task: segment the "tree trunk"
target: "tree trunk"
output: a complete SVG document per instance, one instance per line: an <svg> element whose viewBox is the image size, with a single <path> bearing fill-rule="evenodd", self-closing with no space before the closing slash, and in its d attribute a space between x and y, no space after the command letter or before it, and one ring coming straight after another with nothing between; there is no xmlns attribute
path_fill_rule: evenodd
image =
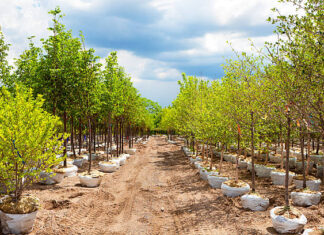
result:
<svg viewBox="0 0 324 235"><path fill-rule="evenodd" d="M137 136L136 135L136 128L134 132L133 132L132 132L132 136L131 145L133 149L134 141L134 136ZM133 134L134 133L134 135Z"/></svg>
<svg viewBox="0 0 324 235"><path fill-rule="evenodd" d="M81 149L83 144L82 139L82 120L80 116L79 118L79 155L81 155Z"/></svg>
<svg viewBox="0 0 324 235"><path fill-rule="evenodd" d="M280 137L279 143L280 141L281 155L281 169L283 169L284 155L283 143L282 132L282 126L280 122L280 135L279 139Z"/></svg>
<svg viewBox="0 0 324 235"><path fill-rule="evenodd" d="M96 133L97 135L96 130L96 124L94 120L93 123L93 128L92 126L93 132L93 141L94 151L94 155L96 152Z"/></svg>
<svg viewBox="0 0 324 235"><path fill-rule="evenodd" d="M117 149L116 147L117 153L117 157L119 157L119 137L118 132L119 134L118 129L118 125L119 127L118 122L117 120L116 122L115 133L116 143Z"/></svg>
<svg viewBox="0 0 324 235"><path fill-rule="evenodd" d="M320 135L317 139L316 153L317 156L319 154L320 144Z"/></svg>
<svg viewBox="0 0 324 235"><path fill-rule="evenodd" d="M123 129L122 124L123 126L122 121L120 121L120 127L119 131L120 137L120 154L122 154L123 146Z"/></svg>
<svg viewBox="0 0 324 235"><path fill-rule="evenodd" d="M221 175L222 167L223 158L224 154L224 145L222 145L221 154L220 162L219 169L219 175Z"/></svg>
<svg viewBox="0 0 324 235"><path fill-rule="evenodd" d="M254 114L255 113L251 112L251 145L252 157L251 155L252 163L252 192L255 192L255 176L254 159Z"/></svg>
<svg viewBox="0 0 324 235"><path fill-rule="evenodd" d="M129 148L130 149L131 148L131 144L132 134L132 129L130 124L129 126L129 139L128 140L129 144L128 142Z"/></svg>
<svg viewBox="0 0 324 235"><path fill-rule="evenodd" d="M64 129L64 133L67 133L67 115L65 110L63 114ZM66 152L67 146L67 140L68 139L64 138L64 146L63 157L67 157L66 155L67 151ZM65 158L64 163L64 167L67 167L67 159Z"/></svg>
<svg viewBox="0 0 324 235"><path fill-rule="evenodd" d="M74 119L72 115L71 116L71 146L73 153L74 158L75 160L76 156L74 144L74 124L73 119Z"/></svg>
<svg viewBox="0 0 324 235"><path fill-rule="evenodd" d="M89 142L88 146L89 156L89 165L88 172L90 175L92 162L91 149L92 138L91 127L91 118L88 118L88 122L89 134L89 138L88 142Z"/></svg>
<svg viewBox="0 0 324 235"><path fill-rule="evenodd" d="M240 134L238 131L237 142L238 150L237 154L236 163L236 175L235 180L237 183L239 176L239 158L241 154L240 141Z"/></svg>
<svg viewBox="0 0 324 235"><path fill-rule="evenodd" d="M210 170L212 170L213 164L213 159L214 157L213 156L212 145L209 146L211 156L210 165Z"/></svg>
<svg viewBox="0 0 324 235"><path fill-rule="evenodd" d="M287 208L289 208L289 162L290 144L289 146L290 140L290 125L291 121L290 116L290 111L288 108L287 115L287 129L286 154L286 162L285 166L286 168L285 185L285 203Z"/></svg>
<svg viewBox="0 0 324 235"><path fill-rule="evenodd" d="M303 182L303 188L306 188L306 181L305 166L304 148L304 135L303 137L302 127L300 127L300 144L301 150L302 166Z"/></svg>
<svg viewBox="0 0 324 235"><path fill-rule="evenodd" d="M267 142L266 156L265 162L266 166L268 164L269 156L270 149L269 148L269 142Z"/></svg>
<svg viewBox="0 0 324 235"><path fill-rule="evenodd" d="M105 128L105 135L104 144L104 148L106 152L107 161L109 160L108 149L108 139L109 125L108 127L106 122L105 125L106 123Z"/></svg>
<svg viewBox="0 0 324 235"><path fill-rule="evenodd" d="M202 159L204 162L205 156L205 145L203 141L202 152Z"/></svg>
<svg viewBox="0 0 324 235"><path fill-rule="evenodd" d="M310 131L308 131L307 150L307 158L306 173L306 177L309 173L310 157L311 153L311 140Z"/></svg>

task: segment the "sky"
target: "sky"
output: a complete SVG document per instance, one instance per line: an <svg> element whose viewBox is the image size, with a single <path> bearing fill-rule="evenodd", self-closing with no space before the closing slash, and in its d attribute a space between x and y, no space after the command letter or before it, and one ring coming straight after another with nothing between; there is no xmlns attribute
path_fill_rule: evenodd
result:
<svg viewBox="0 0 324 235"><path fill-rule="evenodd" d="M177 81L181 79L181 72L212 80L221 78L223 74L222 63L234 55L228 41L236 51L251 51L251 39L258 47L262 47L265 41L274 41L277 37L273 34L274 26L265 20L270 16L274 16L270 9L277 6L283 14L292 12L292 8L286 5L278 4L276 0L0 0L0 25L5 36L7 42L11 44L9 58L11 62L24 50L28 48L28 36L36 36L36 41L49 35L47 28L51 26L51 18L47 12L59 6L65 15L63 22L68 29L72 29L74 35L78 37L80 29L85 36L86 46L94 48L97 55L104 59L112 51L117 51L120 64L132 78L133 84L143 96L157 102L163 106L168 106L176 97L179 89Z"/></svg>

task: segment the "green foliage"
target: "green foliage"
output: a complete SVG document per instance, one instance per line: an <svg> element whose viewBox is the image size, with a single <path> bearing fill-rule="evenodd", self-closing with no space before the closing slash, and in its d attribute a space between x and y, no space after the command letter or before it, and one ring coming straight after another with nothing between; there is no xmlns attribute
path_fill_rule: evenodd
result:
<svg viewBox="0 0 324 235"><path fill-rule="evenodd" d="M50 172L52 166L57 164L62 160L55 157L62 152L60 147L62 143L61 139L63 136L56 131L61 123L58 118L44 111L42 107L44 102L43 98L39 95L35 100L31 90L20 87L16 87L13 94L4 88L2 88L0 98L0 152L1 156L0 161L0 183L5 186L8 192L13 192L16 200L20 197L24 188L39 178L40 171L45 171Z"/></svg>
<svg viewBox="0 0 324 235"><path fill-rule="evenodd" d="M9 64L7 60L8 53L9 49L9 44L6 43L4 37L4 36L1 30L1 26L0 29L0 83L7 85L10 84L11 76L10 72L12 68Z"/></svg>

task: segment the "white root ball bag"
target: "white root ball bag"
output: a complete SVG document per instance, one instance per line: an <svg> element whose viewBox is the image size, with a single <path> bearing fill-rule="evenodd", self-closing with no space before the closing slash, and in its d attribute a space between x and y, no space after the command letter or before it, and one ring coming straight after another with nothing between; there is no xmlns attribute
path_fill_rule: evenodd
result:
<svg viewBox="0 0 324 235"><path fill-rule="evenodd" d="M316 175L318 178L322 178L323 176L323 166L319 165L317 165L317 170Z"/></svg>
<svg viewBox="0 0 324 235"><path fill-rule="evenodd" d="M72 177L77 175L78 167L74 165L71 165L66 168L64 168L64 177Z"/></svg>
<svg viewBox="0 0 324 235"><path fill-rule="evenodd" d="M126 157L124 155L120 155L119 160L120 158L120 166L125 165L126 161Z"/></svg>
<svg viewBox="0 0 324 235"><path fill-rule="evenodd" d="M313 228L305 229L302 235L310 235L315 233L312 232L319 232L315 234L320 234L322 234L320 233L324 231L324 227L316 227L318 228Z"/></svg>
<svg viewBox="0 0 324 235"><path fill-rule="evenodd" d="M230 197L237 197L247 193L250 191L250 187L246 182L246 185L242 187L233 187L226 185L228 184L222 183L221 188L222 191L225 196Z"/></svg>
<svg viewBox="0 0 324 235"><path fill-rule="evenodd" d="M271 174L271 179L273 184L276 185L283 185L284 187L285 183L285 174L287 173L283 172L272 171ZM289 173L289 177L288 182L290 186L292 183L293 178L295 174L293 173Z"/></svg>
<svg viewBox="0 0 324 235"><path fill-rule="evenodd" d="M321 163L323 160L324 155L323 157L323 155L311 155L310 158L311 160L317 164L317 163Z"/></svg>
<svg viewBox="0 0 324 235"><path fill-rule="evenodd" d="M131 155L129 154L121 154L126 157L126 159L130 158Z"/></svg>
<svg viewBox="0 0 324 235"><path fill-rule="evenodd" d="M257 165L255 168L256 174L258 177L265 178L270 178L271 174L272 171L276 169L275 167L270 167L262 165Z"/></svg>
<svg viewBox="0 0 324 235"><path fill-rule="evenodd" d="M0 216L2 231L3 234L27 234L31 232L33 228L34 222L36 218L37 211L27 214L10 214L0 211Z"/></svg>
<svg viewBox="0 0 324 235"><path fill-rule="evenodd" d="M63 178L64 178L64 174L60 173L53 173L41 172L40 175L41 180L40 182L44 184L49 185L58 183L62 182Z"/></svg>
<svg viewBox="0 0 324 235"><path fill-rule="evenodd" d="M243 160L239 160L238 162L238 166L240 169L244 169L247 168L247 162L246 162Z"/></svg>
<svg viewBox="0 0 324 235"><path fill-rule="evenodd" d="M281 161L281 157L272 155L269 155L269 161L275 163L280 163Z"/></svg>
<svg viewBox="0 0 324 235"><path fill-rule="evenodd" d="M320 179L315 179L317 180L306 180L306 188L307 186L310 190L315 191L320 191L320 187L321 181ZM299 189L303 188L303 180L301 180L293 179L294 184L295 184L297 189Z"/></svg>
<svg viewBox="0 0 324 235"><path fill-rule="evenodd" d="M111 173L117 171L119 169L119 165L115 162L111 164L110 164L106 162L99 162L99 166L100 170L107 173Z"/></svg>
<svg viewBox="0 0 324 235"><path fill-rule="evenodd" d="M269 199L267 198L263 198L257 195L250 194L246 194L246 195L241 196L241 199L243 208L249 209L253 211L266 211L269 206Z"/></svg>
<svg viewBox="0 0 324 235"><path fill-rule="evenodd" d="M206 169L202 168L200 168L200 175L201 179L208 181L206 180L208 180L208 176L214 173L210 171L209 173Z"/></svg>
<svg viewBox="0 0 324 235"><path fill-rule="evenodd" d="M102 178L103 177L93 177L90 175L79 175L80 184L83 186L91 188L94 187L98 187L100 185Z"/></svg>
<svg viewBox="0 0 324 235"><path fill-rule="evenodd" d="M119 167L120 165L120 159L118 158L114 158L110 159L110 161L116 163Z"/></svg>
<svg viewBox="0 0 324 235"><path fill-rule="evenodd" d="M74 159L73 161L73 165L77 166L78 167L82 167L84 160L85 159Z"/></svg>
<svg viewBox="0 0 324 235"><path fill-rule="evenodd" d="M224 161L231 162L232 156L233 155L228 154L224 154L223 159L224 157Z"/></svg>
<svg viewBox="0 0 324 235"><path fill-rule="evenodd" d="M320 202L321 196L321 192L314 193L298 192L292 192L291 194L291 198L293 202L294 205L301 206L307 206L316 205Z"/></svg>
<svg viewBox="0 0 324 235"><path fill-rule="evenodd" d="M224 177L213 174L214 175L208 175L207 178L209 184L212 188L216 188L220 189L223 182L227 181L228 180L230 179L228 177Z"/></svg>
<svg viewBox="0 0 324 235"><path fill-rule="evenodd" d="M195 168L199 169L202 168L201 163L200 161L195 161L194 164Z"/></svg>
<svg viewBox="0 0 324 235"><path fill-rule="evenodd" d="M298 172L302 172L302 161L297 161L296 164L296 169ZM314 171L313 170L314 162L310 162L309 171L310 172ZM305 164L305 170L307 167L307 161L305 161L304 166Z"/></svg>
<svg viewBox="0 0 324 235"><path fill-rule="evenodd" d="M289 168L290 169L294 169L296 165L297 159L296 157L290 157L288 162ZM284 157L284 167L285 165L286 160Z"/></svg>
<svg viewBox="0 0 324 235"><path fill-rule="evenodd" d="M237 156L233 155L232 156L230 159L230 162L234 164L236 164L237 160Z"/></svg>
<svg viewBox="0 0 324 235"><path fill-rule="evenodd" d="M250 171L252 170L252 163L251 162L247 162L247 170Z"/></svg>
<svg viewBox="0 0 324 235"><path fill-rule="evenodd" d="M285 217L281 215L276 215L274 212L280 208L281 209L283 208L281 207L274 207L270 212L270 216L275 230L280 233L292 233L297 234L302 231L307 222L307 221L306 217L302 214L299 218L290 219Z"/></svg>

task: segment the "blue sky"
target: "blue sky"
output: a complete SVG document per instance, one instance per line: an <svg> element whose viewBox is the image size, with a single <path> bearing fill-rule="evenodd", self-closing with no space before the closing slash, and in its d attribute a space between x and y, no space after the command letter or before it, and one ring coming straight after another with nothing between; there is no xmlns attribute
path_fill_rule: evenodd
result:
<svg viewBox="0 0 324 235"><path fill-rule="evenodd" d="M290 12L291 8L279 5L275 0L157 0L33 0L0 0L0 24L8 42L12 44L10 52L10 59L18 56L27 46L27 36L35 35L37 39L48 36L47 28L51 25L50 16L46 13L56 6L60 6L65 15L63 23L77 36L81 29L84 33L87 46L95 48L98 55L105 58L111 50L118 50L119 62L132 77L134 85L143 96L158 102L163 106L169 105L176 96L178 92L177 80L181 79L181 72L210 79L220 78L223 74L221 66L225 60L233 55L231 49L225 41L230 41L234 49L240 51L250 51L250 38L257 45L261 47L265 41L275 41L274 27L265 21L272 14L270 9L278 5L283 13Z"/></svg>

